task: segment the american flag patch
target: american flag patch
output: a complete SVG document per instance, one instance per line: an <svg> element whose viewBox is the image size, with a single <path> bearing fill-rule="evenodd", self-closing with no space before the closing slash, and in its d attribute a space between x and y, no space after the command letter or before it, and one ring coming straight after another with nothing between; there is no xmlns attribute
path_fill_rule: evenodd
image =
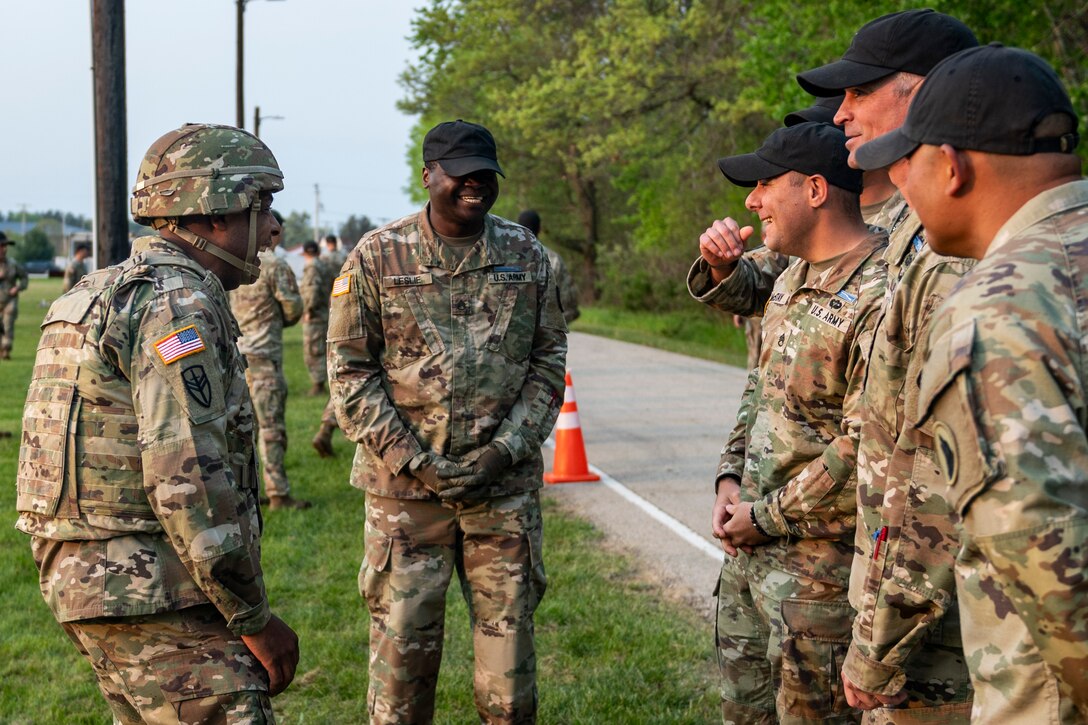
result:
<svg viewBox="0 0 1088 725"><path fill-rule="evenodd" d="M336 278L333 283L331 295L334 297L346 294L350 291L351 284L351 276L348 274L344 274Z"/></svg>
<svg viewBox="0 0 1088 725"><path fill-rule="evenodd" d="M189 355L205 350L205 345L194 324L171 333L154 344L156 350L165 364L170 364Z"/></svg>

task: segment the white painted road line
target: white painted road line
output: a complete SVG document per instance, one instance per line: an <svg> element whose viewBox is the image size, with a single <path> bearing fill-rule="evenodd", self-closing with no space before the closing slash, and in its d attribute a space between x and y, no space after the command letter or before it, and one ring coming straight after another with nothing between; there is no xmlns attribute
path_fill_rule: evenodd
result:
<svg viewBox="0 0 1088 725"><path fill-rule="evenodd" d="M719 562L724 560L725 552L719 547L715 546L690 528L653 504L646 500L594 465L588 464L589 470L601 477L600 483L641 509L651 517L668 528L681 538L705 554ZM550 438L545 441L545 446L554 449L554 440ZM597 482L587 482L587 485L596 485Z"/></svg>

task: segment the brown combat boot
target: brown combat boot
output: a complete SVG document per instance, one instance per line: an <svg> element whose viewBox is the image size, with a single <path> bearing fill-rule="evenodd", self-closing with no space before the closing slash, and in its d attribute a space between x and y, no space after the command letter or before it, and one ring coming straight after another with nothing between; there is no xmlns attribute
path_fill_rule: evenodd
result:
<svg viewBox="0 0 1088 725"><path fill-rule="evenodd" d="M322 395L325 393L325 382L314 382L311 388L308 393L309 396L314 397Z"/></svg>
<svg viewBox="0 0 1088 725"><path fill-rule="evenodd" d="M312 440L312 445L321 458L332 457L335 455L331 442L332 434L336 427L331 424L323 421L318 432Z"/></svg>
<svg viewBox="0 0 1088 725"><path fill-rule="evenodd" d="M283 496L271 496L269 499L268 510L293 509L306 509L311 507L312 503L306 500L296 499L289 495Z"/></svg>

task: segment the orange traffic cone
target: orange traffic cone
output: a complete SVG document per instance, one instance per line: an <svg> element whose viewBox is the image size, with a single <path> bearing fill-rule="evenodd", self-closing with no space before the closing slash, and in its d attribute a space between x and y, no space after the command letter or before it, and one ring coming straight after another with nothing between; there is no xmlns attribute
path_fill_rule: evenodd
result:
<svg viewBox="0 0 1088 725"><path fill-rule="evenodd" d="M564 401L555 428L555 451L553 472L543 474L545 482L552 484L575 482L588 482L601 480L599 476L589 471L570 371L566 371Z"/></svg>

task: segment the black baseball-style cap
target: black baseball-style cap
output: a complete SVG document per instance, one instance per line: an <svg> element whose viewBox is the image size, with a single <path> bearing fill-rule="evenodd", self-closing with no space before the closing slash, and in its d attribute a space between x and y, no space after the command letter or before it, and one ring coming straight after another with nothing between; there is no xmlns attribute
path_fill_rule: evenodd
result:
<svg viewBox="0 0 1088 725"><path fill-rule="evenodd" d="M3 231L0 231L0 246L5 245L15 245L15 242L7 237Z"/></svg>
<svg viewBox="0 0 1088 725"><path fill-rule="evenodd" d="M775 177L792 170L808 175L822 175L831 185L859 194L862 188L862 172L847 166L846 134L833 126L817 122L804 122L774 131L754 153L725 157L718 161L719 168L731 182L739 186L754 187L758 181Z"/></svg>
<svg viewBox="0 0 1088 725"><path fill-rule="evenodd" d="M841 94L844 89L869 83L899 71L925 76L941 60L964 49L977 46L978 42L972 31L960 21L948 15L929 9L919 9L888 14L869 22L859 29L841 60L798 74L797 79L802 88L812 95L824 97Z"/></svg>
<svg viewBox="0 0 1088 725"><path fill-rule="evenodd" d="M965 50L946 59L932 70L911 104L905 122L900 128L879 137L857 149L856 159L861 169L883 168L914 151L921 144L937 145L948 144L960 149L1010 155L1031 155L1037 153L1072 153L1080 139L1075 131L1077 116L1062 82L1048 63L1034 53L993 43L986 46ZM1074 131L1057 137L1034 138L1035 128L1041 120L1055 113L1065 113L1072 119Z"/></svg>
<svg viewBox="0 0 1088 725"><path fill-rule="evenodd" d="M506 178L497 160L497 147L492 134L483 126L458 119L457 121L439 123L428 132L423 143L423 162L439 162L445 172L452 176L461 176L483 169L490 169Z"/></svg>
<svg viewBox="0 0 1088 725"><path fill-rule="evenodd" d="M783 124L788 127L806 122L817 122L835 125L833 121L835 115L844 98L843 93L838 95L821 98L810 106L787 114L783 119Z"/></svg>

